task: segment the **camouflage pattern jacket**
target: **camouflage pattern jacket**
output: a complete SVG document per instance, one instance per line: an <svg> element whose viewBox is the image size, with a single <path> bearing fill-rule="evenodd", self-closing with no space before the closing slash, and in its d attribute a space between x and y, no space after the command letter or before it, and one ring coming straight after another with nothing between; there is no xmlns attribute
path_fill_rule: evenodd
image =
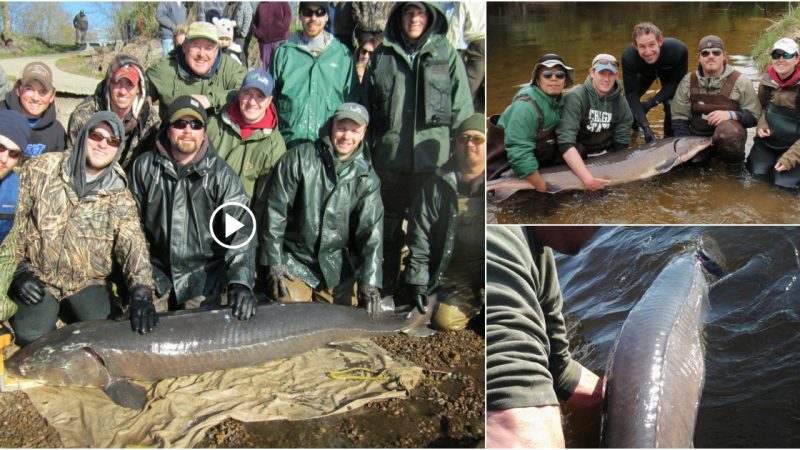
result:
<svg viewBox="0 0 800 450"><path fill-rule="evenodd" d="M120 265L129 287L140 284L152 287L153 283L148 250L133 197L127 187L127 180L120 166L115 164L114 169L122 182L106 189L100 188L79 199L73 190L69 165L70 150L62 153L47 153L28 162L22 171L20 183L20 196L15 223L18 233L17 260L27 260L29 267L56 299L62 300L89 286L105 284L111 272L114 259Z"/></svg>
<svg viewBox="0 0 800 450"><path fill-rule="evenodd" d="M6 321L17 311L17 305L8 297L7 292L17 265L16 256L16 250L18 237L17 232L18 227L13 227L0 246L0 322Z"/></svg>

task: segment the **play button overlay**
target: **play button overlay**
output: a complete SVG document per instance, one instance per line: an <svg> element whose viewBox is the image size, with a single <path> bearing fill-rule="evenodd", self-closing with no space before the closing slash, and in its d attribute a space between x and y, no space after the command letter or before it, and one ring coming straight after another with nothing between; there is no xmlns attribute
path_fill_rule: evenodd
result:
<svg viewBox="0 0 800 450"><path fill-rule="evenodd" d="M212 237L216 243L223 247L230 249L238 249L248 244L254 237L256 232L255 217L251 210L246 206L237 202L228 202L216 208L212 214L209 223L209 227ZM217 234L220 227L214 227L215 221L219 213L223 214L222 219L224 227L224 235L221 239ZM236 233L245 228L245 233ZM250 233L244 236L248 228ZM233 240L230 238L237 234Z"/></svg>

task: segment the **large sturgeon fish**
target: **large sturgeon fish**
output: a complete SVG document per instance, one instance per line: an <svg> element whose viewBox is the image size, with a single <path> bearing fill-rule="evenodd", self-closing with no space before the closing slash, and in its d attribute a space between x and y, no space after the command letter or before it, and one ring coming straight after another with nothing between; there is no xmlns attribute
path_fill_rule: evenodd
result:
<svg viewBox="0 0 800 450"><path fill-rule="evenodd" d="M589 171L596 177L610 180L610 185L622 184L645 179L667 172L676 166L692 159L696 154L712 145L712 137L697 137L693 136L662 139L639 147L619 151L588 159L586 165ZM585 186L566 164L541 169L540 172L547 184L547 192L552 194L567 190L584 190ZM532 190L533 186L525 180L512 177L489 181L487 185L487 192L494 191L494 202L501 202L520 190Z"/></svg>
<svg viewBox="0 0 800 450"><path fill-rule="evenodd" d="M605 446L613 448L654 448L658 447L681 448L692 447L697 411L704 383L704 343L702 334L708 307L709 283L723 274L719 253L712 241L706 241L697 254L685 254L674 260L665 268L629 314L622 327L612 350L607 371L605 405L603 414L602 439Z"/></svg>
<svg viewBox="0 0 800 450"><path fill-rule="evenodd" d="M46 335L21 349L6 361L6 368L12 376L28 378L48 385L63 386L71 385L103 388L111 399L122 406L141 409L146 404L146 389L127 380L157 380L216 370L248 366L297 354L332 343L400 332L413 332L424 328L427 317L413 311L404 314L386 313L373 319L363 309L322 303L274 303L258 307L258 314L245 321L240 321L231 315L230 309L166 314L161 316L159 324L151 333L140 335L132 333L129 322L102 320L78 322ZM432 295L429 310L433 309L436 300Z"/></svg>

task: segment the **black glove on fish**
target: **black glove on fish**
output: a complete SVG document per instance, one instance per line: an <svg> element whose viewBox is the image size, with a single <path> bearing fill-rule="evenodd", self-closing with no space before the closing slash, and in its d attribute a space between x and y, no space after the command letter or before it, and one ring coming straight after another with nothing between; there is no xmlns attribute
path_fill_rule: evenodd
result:
<svg viewBox="0 0 800 450"><path fill-rule="evenodd" d="M416 304L418 311L423 314L427 313L428 299L427 294L427 290L426 286L418 285L407 285L411 298Z"/></svg>
<svg viewBox="0 0 800 450"><path fill-rule="evenodd" d="M240 320L246 320L255 315L257 299L251 289L244 285L236 283L228 285L228 302L231 306L233 316Z"/></svg>
<svg viewBox="0 0 800 450"><path fill-rule="evenodd" d="M134 332L144 334L152 331L159 322L159 318L153 303L153 296L152 291L148 286L138 285L132 288L129 296L130 304L129 308L130 312L131 327Z"/></svg>
<svg viewBox="0 0 800 450"><path fill-rule="evenodd" d="M268 290L272 295L272 299L277 300L277 299L288 295L288 291L283 281L284 277L291 281L296 279L289 271L288 267L284 265L275 265L269 266L268 281L267 279L268 286Z"/></svg>
<svg viewBox="0 0 800 450"><path fill-rule="evenodd" d="M643 128L645 140L647 143L651 143L655 141L656 137L654 133L650 127L648 126L647 126Z"/></svg>
<svg viewBox="0 0 800 450"><path fill-rule="evenodd" d="M26 263L20 262L18 266L10 286L9 293L24 304L29 306L41 303L44 298L45 290L41 281L29 270Z"/></svg>
<svg viewBox="0 0 800 450"><path fill-rule="evenodd" d="M380 303L381 299L379 289L370 285L359 286L358 293L358 300L359 304L364 306L368 314L374 317L380 315L381 311Z"/></svg>

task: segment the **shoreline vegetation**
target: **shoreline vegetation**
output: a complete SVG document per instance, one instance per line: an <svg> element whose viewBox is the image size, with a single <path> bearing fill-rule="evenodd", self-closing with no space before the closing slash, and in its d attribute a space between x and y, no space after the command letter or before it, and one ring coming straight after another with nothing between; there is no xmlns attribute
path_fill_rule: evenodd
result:
<svg viewBox="0 0 800 450"><path fill-rule="evenodd" d="M774 23L762 31L753 48L751 55L759 71L763 73L770 61L769 52L773 44L779 39L783 37L790 37L796 40L800 35L800 7L794 6L790 2L788 11L774 19L768 19Z"/></svg>

